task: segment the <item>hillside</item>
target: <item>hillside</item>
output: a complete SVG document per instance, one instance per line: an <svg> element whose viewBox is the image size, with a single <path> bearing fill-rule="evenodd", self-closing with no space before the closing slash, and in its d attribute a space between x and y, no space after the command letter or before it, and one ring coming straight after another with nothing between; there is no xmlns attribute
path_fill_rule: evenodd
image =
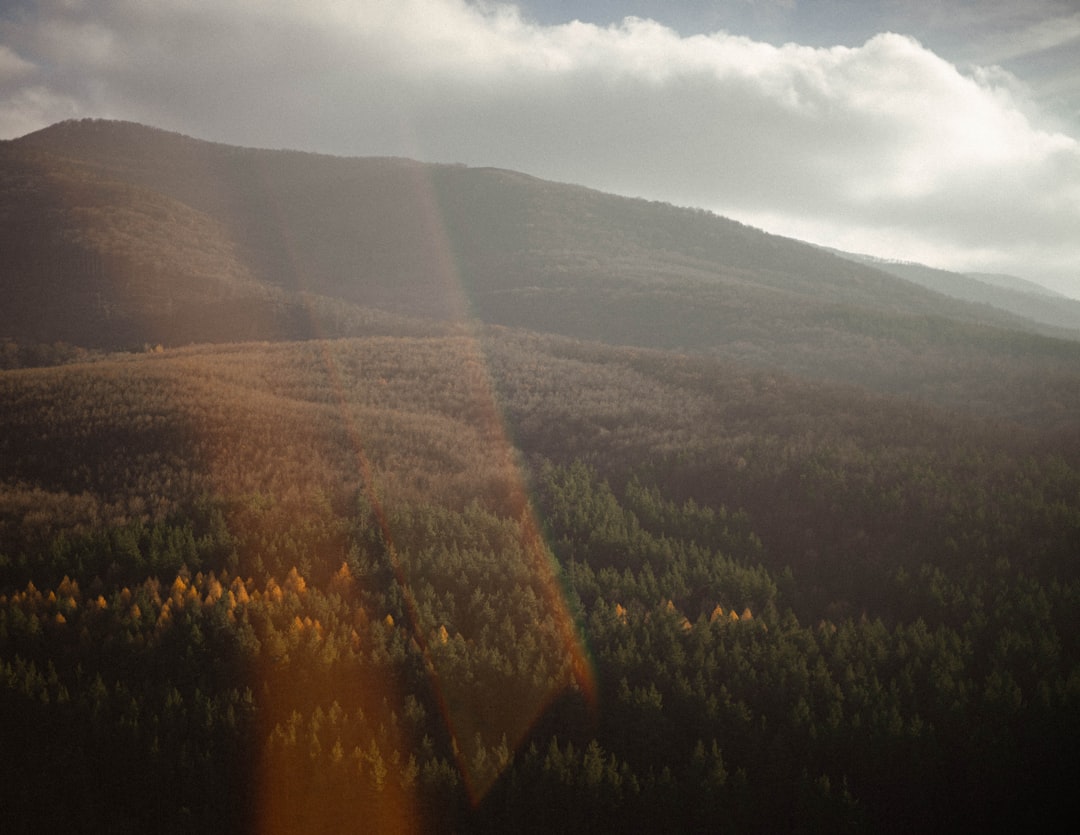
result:
<svg viewBox="0 0 1080 835"><path fill-rule="evenodd" d="M385 831L589 831L601 819L628 831L793 828L879 832L999 830L1076 811L1078 672L1080 438L1006 427L864 393L747 370L713 359L607 346L495 329L473 336L208 345L0 375L0 699L4 792L0 811L14 827L60 826L236 830L347 831L358 816Z"/></svg>
<svg viewBox="0 0 1080 835"><path fill-rule="evenodd" d="M63 341L96 348L254 339L286 339L387 333L382 314L453 321L468 319L619 344L709 353L740 362L966 407L970 380L983 389L974 402L1001 416L1041 419L1030 398L1006 394L1038 380L1069 380L1080 359L1080 343L1059 338L1065 333L984 305L973 306L789 239L772 236L707 213L618 197L499 170L423 164L401 159L348 159L217 145L126 123L69 121L0 146L4 250L1 279L11 301L0 312L0 335L31 343Z"/></svg>
<svg viewBox="0 0 1080 835"><path fill-rule="evenodd" d="M233 148L120 122L67 122L0 146L0 776L4 831L319 832L940 832L1051 829L1080 813L1080 560L1080 341L1042 323L940 294L892 274L701 212L607 195L507 171Z"/></svg>
<svg viewBox="0 0 1080 835"><path fill-rule="evenodd" d="M1033 283L1011 276L975 273L965 274L932 268L921 264L889 261L862 255L835 252L842 256L951 297L979 305L989 306L1057 330L1048 332L1075 339L1080 332L1080 301L1068 298Z"/></svg>
<svg viewBox="0 0 1080 835"><path fill-rule="evenodd" d="M1047 288L1040 284L1016 276L994 273L970 272L965 275L990 285L1053 298L1063 298L1063 295Z"/></svg>

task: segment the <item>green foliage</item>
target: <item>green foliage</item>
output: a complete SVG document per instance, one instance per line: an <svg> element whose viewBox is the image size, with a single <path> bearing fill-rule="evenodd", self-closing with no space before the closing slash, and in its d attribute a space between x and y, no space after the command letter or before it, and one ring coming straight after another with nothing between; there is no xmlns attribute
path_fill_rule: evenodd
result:
<svg viewBox="0 0 1080 835"><path fill-rule="evenodd" d="M0 634L0 816L6 831L619 831L992 831L1049 827L1075 817L1080 761L1080 407L1076 343L711 215L548 184L505 171L237 150L113 123L69 123L0 148L4 304L0 316ZM466 303L478 320L533 330L459 325ZM137 349L107 356L76 345Z"/></svg>
<svg viewBox="0 0 1080 835"><path fill-rule="evenodd" d="M193 348L0 374L0 703L4 785L0 812L16 831L45 827L237 831L273 817L296 829L343 830L364 814L380 828L432 831L791 831L1001 830L1069 815L1080 764L1080 574L1080 456L1067 434L991 422L693 358L493 331L481 342L459 336ZM589 676L568 647L577 629L588 652Z"/></svg>

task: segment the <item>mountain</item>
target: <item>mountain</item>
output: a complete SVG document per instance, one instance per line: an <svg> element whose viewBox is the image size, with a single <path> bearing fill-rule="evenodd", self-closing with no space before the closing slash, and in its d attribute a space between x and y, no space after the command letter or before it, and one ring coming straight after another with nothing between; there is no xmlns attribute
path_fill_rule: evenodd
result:
<svg viewBox="0 0 1080 835"><path fill-rule="evenodd" d="M1034 321L939 294L887 272L700 212L615 197L505 171L231 148L124 123L66 123L0 146L0 415L0 816L6 831L395 832L940 832L1051 829L1079 814L1080 738L1080 342Z"/></svg>
<svg viewBox="0 0 1080 835"><path fill-rule="evenodd" d="M1080 301L1063 296L1037 284L1014 276L980 273L960 273L943 270L912 262L898 262L862 255L829 250L834 253L956 299L990 307L1054 329L1062 329L1056 332L1073 339L1080 336Z"/></svg>
<svg viewBox="0 0 1080 835"><path fill-rule="evenodd" d="M1006 274L977 272L968 272L964 274L986 284L994 286L1052 298L1069 298L1061 294L1035 282L1015 276Z"/></svg>
<svg viewBox="0 0 1080 835"><path fill-rule="evenodd" d="M0 334L21 343L65 342L97 348L395 333L474 320L618 344L715 354L736 361L999 414L1046 419L1031 386L1066 388L1080 357L1076 334L983 305L953 299L871 267L698 210L618 197L504 170L428 164L397 158L348 158L224 146L130 123L81 121L62 123L0 145L0 206L5 304L0 312Z"/></svg>

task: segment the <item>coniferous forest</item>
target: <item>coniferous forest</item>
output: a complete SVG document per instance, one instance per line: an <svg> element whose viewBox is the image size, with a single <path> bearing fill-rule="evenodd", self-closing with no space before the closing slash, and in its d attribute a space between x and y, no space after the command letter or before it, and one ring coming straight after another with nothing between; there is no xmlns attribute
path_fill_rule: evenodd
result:
<svg viewBox="0 0 1080 835"><path fill-rule="evenodd" d="M490 288L468 316L431 318L388 305L269 294L277 310L301 311L315 331L172 341L121 351L103 341L25 330L3 344L0 401L0 813L4 832L554 832L864 832L1053 830L1076 817L1080 758L1080 347L1074 339L987 322L848 303L784 313L798 326L758 338L776 307L747 305L741 331L729 337L669 331L654 339L639 305L688 305L694 281L668 276L656 287L638 277L609 291L602 277L563 290L597 307L592 319L521 301L530 294L560 297L550 286L510 286L511 304ZM512 266L450 223L448 245ZM779 273L741 266L737 284L780 282ZM700 316L723 309L728 290L714 288ZM484 195L454 192L467 215ZM210 228L205 205L184 222Z"/></svg>

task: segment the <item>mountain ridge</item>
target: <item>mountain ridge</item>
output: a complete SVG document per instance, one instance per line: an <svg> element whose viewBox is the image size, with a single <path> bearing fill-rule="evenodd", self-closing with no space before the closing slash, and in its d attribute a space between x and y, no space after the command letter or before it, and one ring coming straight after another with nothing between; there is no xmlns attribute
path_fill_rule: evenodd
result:
<svg viewBox="0 0 1080 835"><path fill-rule="evenodd" d="M979 273L963 273L936 268L916 262L882 259L864 254L848 253L829 248L828 251L856 262L866 264L887 273L959 300L987 306L1054 328L1059 328L1080 334L1080 300L1070 298L1028 280L1013 276Z"/></svg>
<svg viewBox="0 0 1080 835"><path fill-rule="evenodd" d="M939 302L881 277L881 264L872 272L846 269L843 263L814 260L812 245L773 235L703 211L608 195L584 187L554 183L503 169L417 162L399 157L337 157L300 151L245 148L205 141L128 122L63 122L9 142L10 147L41 150L76 166L85 178L123 183L179 203L216 221L254 264L247 267L264 283L296 289L302 273L310 285L298 288L369 303L348 274L360 273L366 283L378 282L378 271L394 270L398 279L414 280L441 267L431 247L442 233L452 240L464 280L486 278L501 254L515 254L518 273L549 274L552 265L532 263L528 257L542 250L557 272L581 268L581 258L648 259L688 278L706 276L731 283L780 288L806 298L840 287L848 296L844 302L923 313L940 313ZM947 315L974 320L981 318L958 306L946 307ZM393 247L394 264L380 263L378 255ZM1023 323L990 317L993 323L1022 327ZM621 277L642 277L616 263ZM580 221L599 216L602 222L589 226ZM337 252L325 254L333 235ZM416 216L425 209L443 217ZM376 305L392 303L374 293ZM416 191L401 200L402 189ZM304 260L289 265L292 255Z"/></svg>
<svg viewBox="0 0 1080 835"><path fill-rule="evenodd" d="M209 142L131 123L70 121L0 144L0 244L7 255L0 267L7 303L0 312L0 336L28 343L67 342L94 348L369 335L408 320L412 329L475 321L621 345L717 355L740 363L968 408L967 379L984 379L988 390L1010 384L1022 391L1028 377L1068 379L1080 358L1076 332L945 296L888 272L700 210L613 195L504 170L385 157L345 158L294 151L249 149ZM978 400L1005 415L1034 411L1036 405L985 393Z"/></svg>
<svg viewBox="0 0 1080 835"><path fill-rule="evenodd" d="M702 212L620 198L502 171L237 150L104 123L68 126L44 143L0 144L0 710L0 818L11 831L346 831L360 823L380 832L614 831L1020 831L1074 817L1080 764L1080 344L1029 322ZM124 353L16 343L7 333L32 341L55 337ZM39 346L42 368L18 367Z"/></svg>

